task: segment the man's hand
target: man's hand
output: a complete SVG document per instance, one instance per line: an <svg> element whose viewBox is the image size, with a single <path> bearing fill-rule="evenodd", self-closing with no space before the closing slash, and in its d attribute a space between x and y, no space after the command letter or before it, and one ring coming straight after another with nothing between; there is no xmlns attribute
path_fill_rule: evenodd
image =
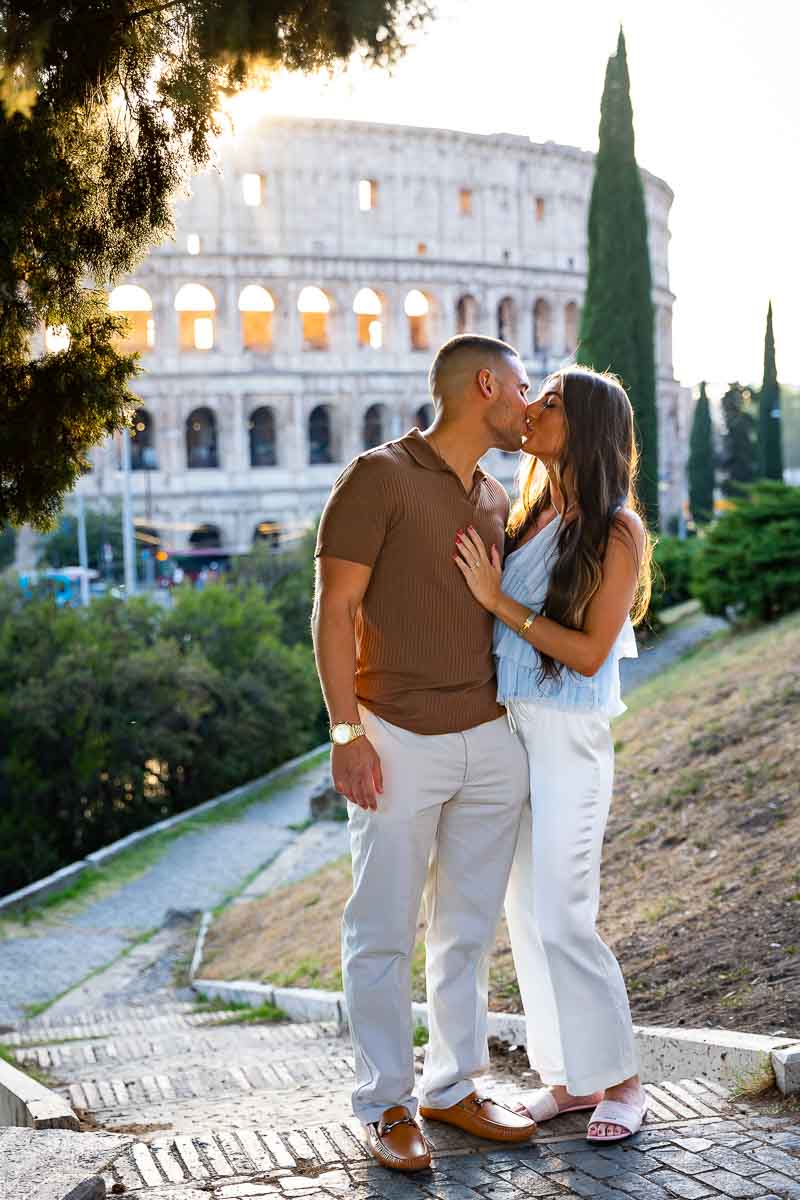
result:
<svg viewBox="0 0 800 1200"><path fill-rule="evenodd" d="M344 746L333 746L331 753L331 765L335 790L357 805L368 810L377 810L377 795L383 793L383 784L380 760L374 748L366 736L360 736Z"/></svg>

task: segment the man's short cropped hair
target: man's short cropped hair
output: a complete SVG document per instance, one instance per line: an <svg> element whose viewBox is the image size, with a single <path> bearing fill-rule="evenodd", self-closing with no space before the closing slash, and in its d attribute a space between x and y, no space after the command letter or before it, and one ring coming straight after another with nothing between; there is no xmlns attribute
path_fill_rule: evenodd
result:
<svg viewBox="0 0 800 1200"><path fill-rule="evenodd" d="M444 368L452 363L462 352L479 352L485 355L488 360L496 360L501 357L507 359L520 357L516 349L502 340L477 334L456 335L443 344L436 354L430 369L428 380L431 396L437 396L439 384Z"/></svg>

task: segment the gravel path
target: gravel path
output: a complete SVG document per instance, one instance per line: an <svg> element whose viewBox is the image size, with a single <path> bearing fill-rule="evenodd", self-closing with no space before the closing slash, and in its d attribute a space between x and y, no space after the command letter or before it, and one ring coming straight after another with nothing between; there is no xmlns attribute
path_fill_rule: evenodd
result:
<svg viewBox="0 0 800 1200"><path fill-rule="evenodd" d="M656 639L639 649L639 659L623 659L620 664L623 698L638 686L648 681L700 643L722 629L726 628L726 621L699 612L689 617L667 630Z"/></svg>
<svg viewBox="0 0 800 1200"><path fill-rule="evenodd" d="M310 796L327 769L327 762L310 768L298 781L272 793L266 800L251 805L234 822L213 824L183 836L170 843L162 858L141 876L86 907L63 923L47 922L39 932L34 925L22 936L0 941L0 1023L10 1023L22 1017L26 1005L47 1001L84 978L89 972L111 961L145 931L162 926L169 910L200 910L214 907L245 883L249 876L268 865L299 836L287 826L307 820Z"/></svg>

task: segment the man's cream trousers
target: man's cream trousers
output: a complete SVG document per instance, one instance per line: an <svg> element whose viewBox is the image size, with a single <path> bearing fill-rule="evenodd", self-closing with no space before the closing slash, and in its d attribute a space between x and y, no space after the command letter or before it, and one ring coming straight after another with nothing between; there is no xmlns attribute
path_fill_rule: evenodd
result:
<svg viewBox="0 0 800 1200"><path fill-rule="evenodd" d="M618 963L595 929L599 903L601 850L613 785L613 747L608 718L598 713L555 710L539 703L509 701L509 714L529 757L531 804L525 806L506 902L506 911L516 971L527 1020L527 1051L531 1063L546 1084L565 1084L572 1095L586 1095L625 1080L638 1072L626 987Z"/></svg>
<svg viewBox="0 0 800 1200"><path fill-rule="evenodd" d="M427 910L426 971L430 1035L420 1093L424 1105L449 1108L474 1090L472 1076L488 1067L486 1020L488 966L517 839L520 816L528 795L528 765L520 740L511 733L505 717L459 733L424 736L393 726L362 707L361 720L381 761L384 785L376 813L348 804L354 890L345 910L342 935L343 978L354 1048L356 1083L353 1099L354 1114L365 1123L378 1120L386 1108L402 1104L415 1114L411 997L411 959L423 890Z"/></svg>

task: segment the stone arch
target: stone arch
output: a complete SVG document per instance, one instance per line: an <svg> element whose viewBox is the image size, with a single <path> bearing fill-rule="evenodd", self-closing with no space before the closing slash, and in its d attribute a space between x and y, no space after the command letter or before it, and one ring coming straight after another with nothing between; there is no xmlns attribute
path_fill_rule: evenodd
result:
<svg viewBox="0 0 800 1200"><path fill-rule="evenodd" d="M273 330L272 326L275 307L274 299L268 290L258 284L251 284L244 287L239 295L238 306L240 317L242 345L244 349L259 352L269 352L272 348Z"/></svg>
<svg viewBox="0 0 800 1200"><path fill-rule="evenodd" d="M362 440L364 449L371 449L388 440L389 410L384 404L377 403L369 406L364 413L362 425Z"/></svg>
<svg viewBox="0 0 800 1200"><path fill-rule="evenodd" d="M353 304L353 310L356 315L356 333L358 346L376 349L382 348L384 339L383 334L384 325L383 320L384 300L373 288L364 287L356 294Z"/></svg>
<svg viewBox="0 0 800 1200"><path fill-rule="evenodd" d="M478 303L475 297L470 294L463 294L456 302L456 334L476 333L478 325Z"/></svg>
<svg viewBox="0 0 800 1200"><path fill-rule="evenodd" d="M190 283L182 286L176 295L174 304L179 316L179 342L181 350L199 350L204 351L212 349L215 343L215 319L216 303L213 295L207 287L198 283Z"/></svg>
<svg viewBox="0 0 800 1200"><path fill-rule="evenodd" d="M552 313L550 303L545 299L540 297L535 302L533 312L534 338L534 353L546 353L552 350Z"/></svg>
<svg viewBox="0 0 800 1200"><path fill-rule="evenodd" d="M277 465L276 422L274 409L270 406L259 406L251 412L248 422L250 467L271 467Z"/></svg>
<svg viewBox="0 0 800 1200"><path fill-rule="evenodd" d="M195 528L189 536L189 543L192 548L197 549L222 549L222 537L220 529L217 525L207 523L203 523Z"/></svg>
<svg viewBox="0 0 800 1200"><path fill-rule="evenodd" d="M121 351L128 353L149 351L155 345L155 330L152 301L148 292L142 286L131 284L124 284L113 289L109 296L108 303L109 311L124 317L128 323L128 329L120 338L118 344Z"/></svg>
<svg viewBox="0 0 800 1200"><path fill-rule="evenodd" d="M303 349L308 350L327 350L329 346L329 321L331 310L331 304L329 296L317 286L310 285L303 288L299 294L297 306L302 318L303 338Z"/></svg>
<svg viewBox="0 0 800 1200"><path fill-rule="evenodd" d="M218 453L217 424L214 412L209 407L200 407L191 412L186 421L186 435L187 469L202 469L217 468L219 464Z"/></svg>
<svg viewBox="0 0 800 1200"><path fill-rule="evenodd" d="M516 339L516 307L512 297L506 296L499 301L497 309L497 335L500 340L513 344Z"/></svg>
<svg viewBox="0 0 800 1200"><path fill-rule="evenodd" d="M281 538L281 528L279 522L273 519L268 518L259 522L256 526L253 532L253 543L266 542L274 550L279 549Z"/></svg>
<svg viewBox="0 0 800 1200"><path fill-rule="evenodd" d="M407 293L404 303L404 309L408 322L410 349L414 351L428 350L430 346L431 336L430 324L432 307L430 297L418 289L412 289Z"/></svg>
<svg viewBox="0 0 800 1200"><path fill-rule="evenodd" d="M308 433L309 461L311 465L334 463L333 442L332 415L331 405L321 404L314 407L309 414L308 421Z"/></svg>
<svg viewBox="0 0 800 1200"><path fill-rule="evenodd" d="M157 469L157 458L155 444L155 434L154 419L147 409L143 407L135 411L133 425L131 431L131 470L152 470Z"/></svg>

